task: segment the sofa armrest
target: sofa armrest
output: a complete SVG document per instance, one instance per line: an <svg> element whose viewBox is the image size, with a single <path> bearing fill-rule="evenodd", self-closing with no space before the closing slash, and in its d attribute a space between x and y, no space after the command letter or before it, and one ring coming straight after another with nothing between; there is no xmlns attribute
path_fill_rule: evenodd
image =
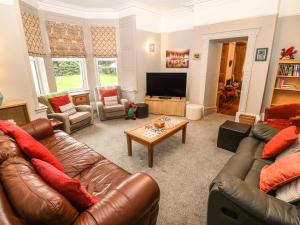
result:
<svg viewBox="0 0 300 225"><path fill-rule="evenodd" d="M102 101L97 101L96 104L98 115L101 121L104 120L105 120L105 118L104 105Z"/></svg>
<svg viewBox="0 0 300 225"><path fill-rule="evenodd" d="M44 138L54 134L53 128L49 120L44 118L41 118L39 119L34 120L27 124L22 126L22 130L23 129L33 137L38 140L44 139Z"/></svg>
<svg viewBox="0 0 300 225"><path fill-rule="evenodd" d="M48 114L48 118L51 119L56 119L62 122L63 122L64 129L66 133L70 134L71 133L70 124L69 116L67 114L63 113L50 113L52 114Z"/></svg>
<svg viewBox="0 0 300 225"><path fill-rule="evenodd" d="M75 106L76 111L81 112L90 112L91 114L91 124L95 123L94 122L94 111L92 107L93 106L87 105L77 105L79 106Z"/></svg>
<svg viewBox="0 0 300 225"><path fill-rule="evenodd" d="M120 99L121 104L124 105L124 106L126 110L128 106L128 102L130 102L126 99Z"/></svg>
<svg viewBox="0 0 300 225"><path fill-rule="evenodd" d="M258 188L254 188L238 178L224 174L220 175L213 182L214 184L210 192L219 192L229 201L233 202L237 206L258 220L263 222L263 224L282 225L295 225L300 224L300 212L297 207L293 205L280 200L259 190Z"/></svg>
<svg viewBox="0 0 300 225"><path fill-rule="evenodd" d="M150 221L155 221L158 213L153 213L153 208L157 209L159 200L160 192L158 185L151 177L143 173L137 173L121 183L121 184L102 198L94 205L81 214L75 221L74 225L84 225L88 224L99 225L124 225L139 224L138 222L145 216Z"/></svg>

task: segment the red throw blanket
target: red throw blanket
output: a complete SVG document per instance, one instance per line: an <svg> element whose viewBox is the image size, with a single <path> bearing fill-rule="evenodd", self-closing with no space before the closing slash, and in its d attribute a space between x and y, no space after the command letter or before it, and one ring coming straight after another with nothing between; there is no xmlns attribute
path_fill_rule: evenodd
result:
<svg viewBox="0 0 300 225"><path fill-rule="evenodd" d="M15 139L16 142L22 151L30 158L36 158L49 163L61 171L64 172L64 170L61 164L46 147L39 142L30 135L24 130L18 126L14 124L7 121L1 120L0 121L0 130L2 130L5 134L10 136Z"/></svg>

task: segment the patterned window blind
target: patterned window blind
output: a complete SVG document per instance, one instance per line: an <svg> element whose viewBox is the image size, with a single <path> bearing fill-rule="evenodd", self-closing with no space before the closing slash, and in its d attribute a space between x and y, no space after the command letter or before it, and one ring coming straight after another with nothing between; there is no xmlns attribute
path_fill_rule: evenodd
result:
<svg viewBox="0 0 300 225"><path fill-rule="evenodd" d="M51 21L47 21L47 28L50 47L52 57L67 57L86 58L86 53L84 43L84 37L83 30L82 26L63 23Z"/></svg>
<svg viewBox="0 0 300 225"><path fill-rule="evenodd" d="M110 58L117 57L116 40L116 28L111 26L92 26L91 29L93 52L94 57L103 58Z"/></svg>
<svg viewBox="0 0 300 225"><path fill-rule="evenodd" d="M41 56L45 55L45 51L43 43L42 38L40 27L39 17L26 12L22 12L22 18L26 41L29 55L34 56Z"/></svg>

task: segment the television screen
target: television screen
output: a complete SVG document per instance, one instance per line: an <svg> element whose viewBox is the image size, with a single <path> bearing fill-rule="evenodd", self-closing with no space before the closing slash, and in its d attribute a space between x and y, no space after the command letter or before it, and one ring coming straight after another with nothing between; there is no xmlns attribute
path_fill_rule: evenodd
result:
<svg viewBox="0 0 300 225"><path fill-rule="evenodd" d="M186 87L187 73L147 73L146 76L147 87L147 91L146 95L153 96L159 96L178 97L185 97L186 95Z"/></svg>

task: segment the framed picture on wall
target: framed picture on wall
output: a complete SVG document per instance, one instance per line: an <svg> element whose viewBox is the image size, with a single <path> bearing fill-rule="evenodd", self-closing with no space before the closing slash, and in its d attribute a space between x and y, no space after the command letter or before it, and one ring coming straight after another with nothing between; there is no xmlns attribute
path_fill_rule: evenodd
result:
<svg viewBox="0 0 300 225"><path fill-rule="evenodd" d="M266 61L267 59L268 52L268 48L257 48L256 52L256 56L255 61Z"/></svg>
<svg viewBox="0 0 300 225"><path fill-rule="evenodd" d="M189 68L189 54L190 50L188 49L185 49L181 50L167 50L166 53L166 68Z"/></svg>

